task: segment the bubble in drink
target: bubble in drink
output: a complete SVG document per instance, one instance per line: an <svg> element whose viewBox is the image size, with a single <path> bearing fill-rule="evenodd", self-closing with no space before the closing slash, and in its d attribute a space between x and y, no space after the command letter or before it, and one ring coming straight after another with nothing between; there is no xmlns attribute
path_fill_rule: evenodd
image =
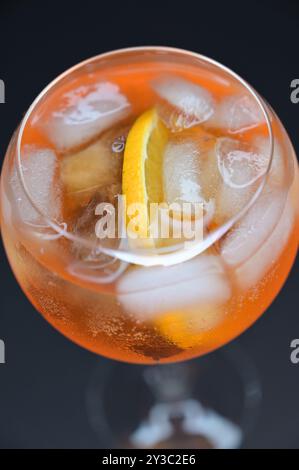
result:
<svg viewBox="0 0 299 470"><path fill-rule="evenodd" d="M121 153L124 151L125 145L125 140L126 140L124 136L121 136L114 140L114 141L112 144L112 151L116 153Z"/></svg>

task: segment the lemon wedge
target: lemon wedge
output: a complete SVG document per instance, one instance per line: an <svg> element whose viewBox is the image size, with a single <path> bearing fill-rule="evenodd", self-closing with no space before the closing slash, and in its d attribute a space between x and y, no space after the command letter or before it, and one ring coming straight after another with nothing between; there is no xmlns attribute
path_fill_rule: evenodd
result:
<svg viewBox="0 0 299 470"><path fill-rule="evenodd" d="M122 183L123 193L126 197L127 215L127 230L129 235L136 240L140 241L142 246L155 246L154 240L151 236L150 231L150 203L159 203L163 202L163 184L162 169L164 149L168 140L168 130L159 117L155 109L150 109L138 117L128 134L124 154Z"/></svg>

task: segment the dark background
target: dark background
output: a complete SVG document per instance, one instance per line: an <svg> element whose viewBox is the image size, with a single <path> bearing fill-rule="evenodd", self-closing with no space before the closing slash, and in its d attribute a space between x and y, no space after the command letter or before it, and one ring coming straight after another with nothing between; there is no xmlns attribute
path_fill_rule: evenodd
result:
<svg viewBox="0 0 299 470"><path fill-rule="evenodd" d="M6 104L0 104L0 155L2 160L11 135L29 105L42 88L58 74L85 58L107 51L124 47L142 45L165 45L189 49L211 57L228 66L245 78L269 101L284 123L298 153L299 149L299 105L290 103L290 81L299 77L298 45L299 21L299 1L270 2L254 1L242 2L180 1L138 2L113 0L109 2L97 1L66 2L2 1L0 8L0 77L6 83ZM0 338L5 339L7 364L0 366L0 447L27 448L99 447L103 444L90 428L86 415L86 384L96 363L106 364L110 362L79 348L63 337L41 318L21 292L10 270L4 252L1 248L0 285ZM299 448L299 412L298 407L299 385L299 367L290 363L290 341L299 336L298 299L298 263L279 296L263 317L237 340L253 359L257 365L262 381L264 396L262 410L256 429L246 441L246 447Z"/></svg>

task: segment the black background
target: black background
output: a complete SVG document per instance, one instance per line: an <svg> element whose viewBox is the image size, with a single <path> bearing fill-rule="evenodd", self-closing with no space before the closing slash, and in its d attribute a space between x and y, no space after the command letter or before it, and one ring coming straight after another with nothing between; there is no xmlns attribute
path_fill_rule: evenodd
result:
<svg viewBox="0 0 299 470"><path fill-rule="evenodd" d="M298 45L299 29L299 1L267 2L258 1L220 2L206 0L194 1L125 2L116 0L69 2L1 1L0 12L0 78L6 83L6 104L0 104L0 155L2 160L11 135L30 103L46 84L65 69L88 57L107 51L124 47L143 45L165 45L189 49L211 57L227 65L246 79L269 101L284 123L298 153L299 149L299 106L290 102L290 81L299 77ZM103 445L88 424L85 404L86 384L96 363L110 363L105 359L99 358L66 340L41 318L21 292L9 268L4 253L1 248L0 287L0 338L5 339L7 364L0 366L0 447L36 448L97 447ZM296 288L298 280L298 263L279 296L263 317L237 340L248 352L257 364L262 381L264 395L262 412L256 430L247 440L246 446L250 448L299 448L299 412L298 407L299 385L299 367L290 363L290 341L299 336L298 299Z"/></svg>

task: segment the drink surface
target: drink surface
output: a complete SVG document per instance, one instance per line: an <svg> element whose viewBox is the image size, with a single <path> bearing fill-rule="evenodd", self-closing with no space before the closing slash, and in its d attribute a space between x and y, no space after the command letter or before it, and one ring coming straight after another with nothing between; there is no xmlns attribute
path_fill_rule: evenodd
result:
<svg viewBox="0 0 299 470"><path fill-rule="evenodd" d="M125 361L140 362L170 362L195 357L217 348L243 331L256 320L269 305L283 284L296 254L298 241L298 176L292 148L286 134L274 113L270 118L274 136L274 153L270 171L266 177L269 160L269 132L263 113L251 93L242 85L220 71L216 73L199 66L143 59L124 63L109 64L79 72L57 84L37 105L24 129L21 151L22 174L32 201L25 193L16 165L15 141L8 151L2 177L2 231L9 259L18 280L28 297L49 322L71 339L94 352ZM117 237L105 240L97 238L96 225L100 218L95 209L102 203L108 203L117 209L116 197L123 193L131 202L180 203L199 203L203 206L202 222L204 242L210 239L213 232L236 218L230 229L207 245L201 253L183 262L147 267L102 254L101 247L121 250L123 241ZM150 239L148 220L146 216L140 223L147 237L142 249L170 246L174 240ZM260 196L250 205L253 196L264 182ZM129 252L137 243L133 239L125 247ZM251 206L241 218L237 217L247 205ZM54 221L59 230L49 226L49 220ZM65 236L66 231L75 237Z"/></svg>

